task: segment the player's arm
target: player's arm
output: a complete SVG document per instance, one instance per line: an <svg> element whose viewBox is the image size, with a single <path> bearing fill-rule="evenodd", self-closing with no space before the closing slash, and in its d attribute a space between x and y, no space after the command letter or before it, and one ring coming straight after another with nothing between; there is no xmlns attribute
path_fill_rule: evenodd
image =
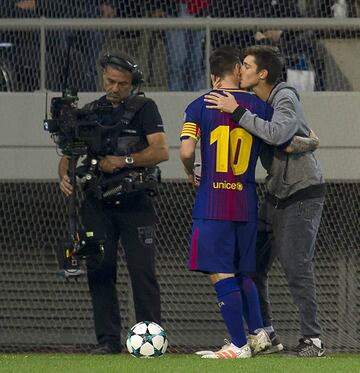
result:
<svg viewBox="0 0 360 373"><path fill-rule="evenodd" d="M180 158L184 166L185 172L189 180L195 187L199 187L198 181L195 175L194 168L195 161L196 157L196 148L197 144L201 137L201 132L199 123L201 122L199 106L199 100L194 100L185 110L184 121L180 136L181 143L180 148Z"/></svg>
<svg viewBox="0 0 360 373"><path fill-rule="evenodd" d="M180 158L184 166L185 173L186 173L190 182L195 186L199 186L199 181L195 175L194 169L196 154L196 145L200 138L200 128L196 123L192 122L185 122L180 137L181 141L180 150Z"/></svg>
<svg viewBox="0 0 360 373"><path fill-rule="evenodd" d="M287 153L293 153L291 154L302 153L311 151L315 151L318 148L320 143L319 139L313 130L310 129L309 136L309 137L294 136L290 143L284 150Z"/></svg>
<svg viewBox="0 0 360 373"><path fill-rule="evenodd" d="M296 115L295 106L293 99L290 95L283 95L279 98L274 106L274 111L271 121L264 120L257 115L246 109L238 105L234 96L228 92L224 92L224 95L214 92L212 92L205 96L205 101L211 104L206 106L208 108L217 109L231 114L233 120L238 123L240 126L270 145L278 146L288 142L296 133L298 129L298 123Z"/></svg>
<svg viewBox="0 0 360 373"><path fill-rule="evenodd" d="M195 153L197 141L197 140L191 137L186 137L188 138L182 138L181 144L180 147L180 158L184 166L185 173L186 173L190 182L194 183L194 173Z"/></svg>

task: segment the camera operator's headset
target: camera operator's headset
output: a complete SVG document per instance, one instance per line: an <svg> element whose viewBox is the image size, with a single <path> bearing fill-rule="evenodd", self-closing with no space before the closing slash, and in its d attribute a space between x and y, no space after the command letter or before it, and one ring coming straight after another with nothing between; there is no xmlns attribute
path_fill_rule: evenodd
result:
<svg viewBox="0 0 360 373"><path fill-rule="evenodd" d="M112 65L117 66L125 70L130 72L132 75L132 84L134 87L138 87L143 83L144 83L142 71L137 67L139 66L131 62L127 59L119 56L108 54L106 54L100 58L100 65L104 68L108 65Z"/></svg>

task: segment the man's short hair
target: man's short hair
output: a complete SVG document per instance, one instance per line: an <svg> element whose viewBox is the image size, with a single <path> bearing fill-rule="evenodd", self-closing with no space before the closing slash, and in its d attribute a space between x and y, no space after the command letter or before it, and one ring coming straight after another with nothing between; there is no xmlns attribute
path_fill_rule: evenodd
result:
<svg viewBox="0 0 360 373"><path fill-rule="evenodd" d="M264 45L257 45L246 48L244 52L244 58L248 56L252 56L254 57L258 72L264 69L268 71L268 75L266 79L267 83L274 84L281 80L282 75L285 63L284 58L277 47L270 46Z"/></svg>
<svg viewBox="0 0 360 373"><path fill-rule="evenodd" d="M224 46L214 50L211 54L209 59L210 63L210 70L211 74L216 76L222 78L227 74L231 74L234 70L236 64L241 64L240 50L236 48L228 46Z"/></svg>
<svg viewBox="0 0 360 373"><path fill-rule="evenodd" d="M143 83L143 72L139 69L137 65L131 57L123 53L109 53L104 55L100 59L100 64L104 70L107 66L128 71L132 74L132 85L138 85Z"/></svg>

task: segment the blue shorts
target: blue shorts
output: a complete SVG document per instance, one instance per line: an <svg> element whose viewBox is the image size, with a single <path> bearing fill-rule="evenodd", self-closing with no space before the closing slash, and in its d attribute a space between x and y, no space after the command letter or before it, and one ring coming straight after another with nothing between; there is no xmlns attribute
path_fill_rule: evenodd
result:
<svg viewBox="0 0 360 373"><path fill-rule="evenodd" d="M238 222L214 220L202 219L193 219L192 235L189 253L189 267L190 271L198 271L208 273L227 273L250 272L255 272L256 268L256 246L257 222Z"/></svg>

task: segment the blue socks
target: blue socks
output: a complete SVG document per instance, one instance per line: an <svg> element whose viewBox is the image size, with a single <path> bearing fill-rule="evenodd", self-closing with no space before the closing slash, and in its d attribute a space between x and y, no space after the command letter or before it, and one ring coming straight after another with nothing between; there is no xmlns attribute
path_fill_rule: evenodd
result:
<svg viewBox="0 0 360 373"><path fill-rule="evenodd" d="M245 345L247 341L243 324L243 310L242 297L237 280L233 277L221 280L214 285L217 295L219 308L231 338L231 342L237 347L241 347Z"/></svg>
<svg viewBox="0 0 360 373"><path fill-rule="evenodd" d="M242 297L243 301L243 311L244 317L247 323L250 334L256 334L255 331L256 329L263 328L263 323L260 306L257 288L251 278L244 274L240 273L236 275L237 283L241 290Z"/></svg>

